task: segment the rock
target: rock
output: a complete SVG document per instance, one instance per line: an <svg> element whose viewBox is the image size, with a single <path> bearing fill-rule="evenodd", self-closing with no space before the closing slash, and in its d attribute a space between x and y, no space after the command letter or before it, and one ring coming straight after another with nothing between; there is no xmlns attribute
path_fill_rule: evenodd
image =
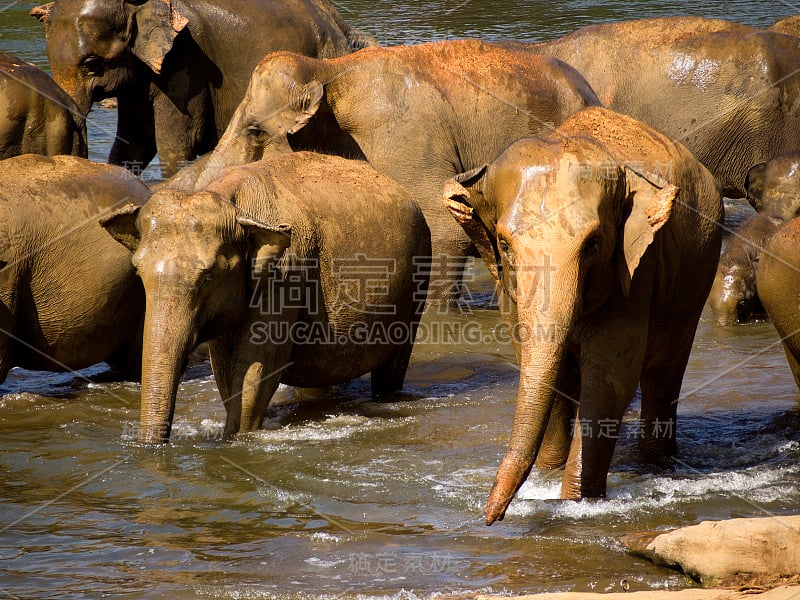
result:
<svg viewBox="0 0 800 600"><path fill-rule="evenodd" d="M704 585L722 584L728 579L743 575L751 575L779 579L800 576L800 516L777 516L764 518L734 519L714 522L708 521L696 525L665 532L648 532L626 536L621 540L631 552L652 560L655 564L679 569Z"/></svg>
<svg viewBox="0 0 800 600"><path fill-rule="evenodd" d="M737 592L727 589L686 589L678 591L655 590L626 593L580 593L576 592L550 593L522 596L507 597L483 595L479 594L465 597L474 600L797 600L800 596L800 586L782 586L760 594L756 594L745 592Z"/></svg>

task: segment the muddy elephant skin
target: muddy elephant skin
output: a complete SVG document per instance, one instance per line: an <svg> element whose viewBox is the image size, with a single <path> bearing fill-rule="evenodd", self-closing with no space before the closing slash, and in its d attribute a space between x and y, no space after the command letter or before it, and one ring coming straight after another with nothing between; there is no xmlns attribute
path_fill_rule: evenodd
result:
<svg viewBox="0 0 800 600"><path fill-rule="evenodd" d="M748 174L746 182L747 193L751 204L759 212L736 228L721 257L709 298L709 303L716 322L721 326L734 325L765 314L757 289L756 272L758 262L764 247L779 228L786 222L800 215L800 155L793 154L776 158L752 168Z"/></svg>
<svg viewBox="0 0 800 600"><path fill-rule="evenodd" d="M800 73L795 66L800 63L800 42L793 36L727 21L693 17L666 17L595 25L582 28L557 40L534 45L516 44L560 58L580 71L606 106L640 120L685 144L700 162L710 170L728 198L743 197L746 175L750 168L778 156L800 150Z"/></svg>
<svg viewBox="0 0 800 600"><path fill-rule="evenodd" d="M87 143L85 119L69 96L45 73L36 67L9 53L0 52L0 131L0 160L23 154L87 156Z"/></svg>
<svg viewBox="0 0 800 600"><path fill-rule="evenodd" d="M351 29L327 0L60 0L35 8L31 13L45 23L47 50L55 81L73 98L83 116L89 112L92 103L111 96L118 99L118 131L108 161L137 169L146 166L158 151L164 176L171 176L180 165L212 149L242 97L253 68L266 53L283 49L320 57L340 56L370 41Z"/></svg>
<svg viewBox="0 0 800 600"><path fill-rule="evenodd" d="M431 297L457 296L462 259L475 252L471 242L449 216L440 201L441 184L455 174L490 161L521 136L545 133L579 109L598 104L596 96L576 71L558 60L525 52L510 51L471 39L387 48L369 48L337 59L319 60L288 53L276 53L265 57L256 68L244 99L214 152L205 160L194 189L201 189L215 178L220 169L293 149L312 149L326 153L365 157L375 169L401 183L421 206L431 231L434 256L449 256L431 279Z"/></svg>
<svg viewBox="0 0 800 600"><path fill-rule="evenodd" d="M545 139L529 138L515 143L490 165L456 177L446 184L444 192L446 206L475 240L501 291L501 309L510 325L516 326L521 372L516 412L511 438L486 508L487 525L503 517L511 500L532 467L545 437L551 452L561 447L560 464L565 465L561 494L563 498L604 497L606 492L606 478L623 415L639 383L642 393L640 453L644 462L659 463L675 452L676 403L698 321L717 266L721 241L722 197L713 177L682 145L642 123L604 108L591 108L573 115Z"/></svg>
<svg viewBox="0 0 800 600"><path fill-rule="evenodd" d="M124 169L69 156L45 157L34 155L23 155L0 162L0 257L3 267L0 271L0 381L4 380L11 367L18 366L33 370L63 371L83 368L105 360L131 379L138 379L141 365L141 336L144 313L144 291L131 262L131 253L117 243L97 222L97 217L128 203L143 204L150 195L150 189Z"/></svg>
<svg viewBox="0 0 800 600"><path fill-rule="evenodd" d="M765 247L756 270L756 281L762 303L771 321L779 334L795 381L800 389L800 309L798 309L798 298L800 298L800 218L796 218L784 224L775 234Z"/></svg>
<svg viewBox="0 0 800 600"><path fill-rule="evenodd" d="M299 387L318 387L340 384L370 372L374 396L381 396L402 388L428 283L425 261L430 255L430 236L420 209L404 189L363 162L302 152L231 168L204 191L193 193L161 189L142 210L125 209L105 223L120 241L135 249L133 260L143 280L147 299L144 339L140 441L148 444L168 441L178 385L190 351L199 343L208 340L213 370L227 413L225 435L260 428L272 395L280 382Z"/></svg>
<svg viewBox="0 0 800 600"><path fill-rule="evenodd" d="M763 248L783 223L761 212L749 218L732 232L731 237L721 257L708 299L715 322L720 326L727 326L745 322L752 318L763 315L764 311L756 288L756 267Z"/></svg>

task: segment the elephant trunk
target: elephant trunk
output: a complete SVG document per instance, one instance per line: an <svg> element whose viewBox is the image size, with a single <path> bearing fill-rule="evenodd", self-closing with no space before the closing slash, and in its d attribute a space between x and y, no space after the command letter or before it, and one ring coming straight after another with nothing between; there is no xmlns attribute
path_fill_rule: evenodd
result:
<svg viewBox="0 0 800 600"><path fill-rule="evenodd" d="M241 106L233 116L225 133L219 141L216 147L208 156L196 179L194 190L198 191L203 189L218 178L222 170L228 167L244 164L260 159L263 152L260 145L249 139L248 133L242 125Z"/></svg>
<svg viewBox="0 0 800 600"><path fill-rule="evenodd" d="M553 340L544 348L529 349L527 345L522 348L521 372L516 410L511 437L504 457L498 470L493 488L490 494L485 511L486 524L491 525L494 521L502 519L509 504L527 476L535 461L543 440L552 408L554 404L558 374L563 359L563 341Z"/></svg>
<svg viewBox="0 0 800 600"><path fill-rule="evenodd" d="M517 292L518 298L520 377L516 410L510 441L497 473L495 482L486 505L485 516L487 526L503 518L508 506L530 471L540 450L555 401L560 371L565 360L567 336L576 313L577 285L566 285L566 281L577 284L577 272L571 273L572 269L561 270L558 278L542 285L542 279L526 281L530 276L520 271ZM552 289L549 283L559 281L560 291ZM522 290L537 291L532 299Z"/></svg>
<svg viewBox="0 0 800 600"><path fill-rule="evenodd" d="M178 385L188 360L189 353L194 349L196 339L189 310L180 309L169 299L164 298L151 303L149 293L144 329L139 442L147 444L167 443L170 435Z"/></svg>
<svg viewBox="0 0 800 600"><path fill-rule="evenodd" d="M53 79L66 93L73 101L81 117L85 118L90 111L93 103L92 92L86 88L85 79L82 74L74 71L65 71L56 69L53 73Z"/></svg>

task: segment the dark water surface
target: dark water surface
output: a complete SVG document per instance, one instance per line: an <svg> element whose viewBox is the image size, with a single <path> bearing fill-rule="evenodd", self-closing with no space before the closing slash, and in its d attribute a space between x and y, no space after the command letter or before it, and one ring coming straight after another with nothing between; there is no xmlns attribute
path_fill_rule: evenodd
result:
<svg viewBox="0 0 800 600"><path fill-rule="evenodd" d="M487 529L482 523L482 509L510 430L518 375L510 346L491 335L500 320L486 293L492 286L480 268L468 284L477 293L468 311L426 315L422 342L416 347L403 396L388 404L370 403L368 379L335 390L323 401L278 407L262 430L227 443L215 441L225 415L207 364L195 367L180 389L173 443L158 451L135 444L139 386L125 383L93 383L85 379L102 375L101 367L76 375L30 373L15 369L0 391L0 598L432 598L439 592L619 591L623 579L632 589L677 588L693 585L687 578L625 554L617 538L627 533L725 517L779 515L797 511L800 481L800 418L796 390L773 328L765 322L721 330L704 315L684 383L678 431L681 458L664 473L641 469L635 453L637 408L630 409L609 480L609 501L560 503L558 479L533 473L503 522ZM789 2L715 1L701 3L640 2L338 2L343 16L387 44L470 36L539 40L553 38L590 23L658 15L693 14L735 19L761 27L794 12ZM32 3L0 2L0 47L46 68L41 28L27 13ZM89 116L92 158L104 160L114 136L114 112L98 109ZM750 210L734 203L728 221L737 221ZM286 403L299 397L286 387L277 394Z"/></svg>

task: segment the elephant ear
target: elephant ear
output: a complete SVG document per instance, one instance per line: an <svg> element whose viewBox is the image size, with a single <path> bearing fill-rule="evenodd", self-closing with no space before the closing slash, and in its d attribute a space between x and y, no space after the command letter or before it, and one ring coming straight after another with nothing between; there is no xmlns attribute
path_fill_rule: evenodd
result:
<svg viewBox="0 0 800 600"><path fill-rule="evenodd" d="M48 34L51 20L51 13L55 2L51 2L49 3L37 6L32 9L29 14L41 22L45 28L45 38Z"/></svg>
<svg viewBox="0 0 800 600"><path fill-rule="evenodd" d="M289 106L292 117L292 121L285 124L286 133L292 134L296 133L306 125L318 110L321 101L324 95L324 86L318 80L313 80L303 85L299 85L292 81L289 88Z"/></svg>
<svg viewBox="0 0 800 600"><path fill-rule="evenodd" d="M140 235L136 222L141 207L132 204L128 204L101 217L99 220L100 225L106 229L115 240L127 248L132 252L136 252L140 239Z"/></svg>
<svg viewBox="0 0 800 600"><path fill-rule="evenodd" d="M762 209L764 186L764 177L766 169L766 163L761 163L750 168L747 174L744 185L748 201L753 208L758 212Z"/></svg>
<svg viewBox="0 0 800 600"><path fill-rule="evenodd" d="M237 215L236 219L238 224L244 229L248 236L251 250L250 255L253 267L252 274L254 278L259 278L284 255L291 242L292 234L292 227L288 224L281 224L276 226L270 225L258 220L242 215Z"/></svg>
<svg viewBox="0 0 800 600"><path fill-rule="evenodd" d="M484 187L488 164L454 176L445 183L443 191L443 202L450 213L461 226L473 242L487 267L497 283L501 284L499 269L499 256L494 241L494 222L488 223L488 215L484 214L482 219L480 213L487 211L481 209L485 207Z"/></svg>
<svg viewBox="0 0 800 600"><path fill-rule="evenodd" d="M136 34L131 46L133 54L145 63L156 73L160 73L162 64L167 54L171 49L175 38L187 25L189 21L175 6L174 0L124 0L132 8L132 14L136 27Z"/></svg>
<svg viewBox="0 0 800 600"><path fill-rule="evenodd" d="M657 231L666 224L670 216L679 189L655 175L638 173L626 165L624 171L626 180L627 198L630 211L623 225L622 249L624 260L620 261L619 272L622 288L625 295L629 294L632 277L642 257L653 241Z"/></svg>

